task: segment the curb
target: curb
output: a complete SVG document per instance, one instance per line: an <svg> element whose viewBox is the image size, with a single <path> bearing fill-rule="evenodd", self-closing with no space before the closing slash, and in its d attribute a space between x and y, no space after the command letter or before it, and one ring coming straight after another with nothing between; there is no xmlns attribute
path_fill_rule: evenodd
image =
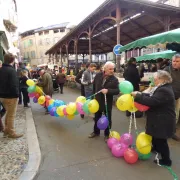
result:
<svg viewBox="0 0 180 180"><path fill-rule="evenodd" d="M37 134L33 118L31 109L30 108L26 110L26 126L27 130L26 131L28 147L29 155L29 159L26 167L22 173L19 178L19 180L33 180L38 172L41 161L41 153L37 136Z"/></svg>

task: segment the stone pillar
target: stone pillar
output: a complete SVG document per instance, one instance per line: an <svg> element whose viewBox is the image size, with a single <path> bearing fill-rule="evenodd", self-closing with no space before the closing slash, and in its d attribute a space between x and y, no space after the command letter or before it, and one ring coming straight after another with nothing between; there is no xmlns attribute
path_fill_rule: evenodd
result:
<svg viewBox="0 0 180 180"><path fill-rule="evenodd" d="M116 13L117 27L117 44L120 44L120 29L121 15L121 11L119 2L117 0L116 7ZM117 65L116 68L116 72L120 72L120 66L121 56L120 55L116 55L116 61Z"/></svg>
<svg viewBox="0 0 180 180"><path fill-rule="evenodd" d="M63 67L62 54L62 48L60 46L60 56L61 68Z"/></svg>
<svg viewBox="0 0 180 180"><path fill-rule="evenodd" d="M170 17L169 16L165 16L164 19L164 31L169 31L170 29Z"/></svg>
<svg viewBox="0 0 180 180"><path fill-rule="evenodd" d="M89 27L89 60L87 61L92 62L92 40L91 42L92 38L91 40L92 36L91 27Z"/></svg>
<svg viewBox="0 0 180 180"><path fill-rule="evenodd" d="M78 42L77 38L74 42L74 47L75 61L75 74L79 73L78 72Z"/></svg>
<svg viewBox="0 0 180 180"><path fill-rule="evenodd" d="M66 49L67 61L67 66L69 69L69 58L68 49L68 45L66 45Z"/></svg>

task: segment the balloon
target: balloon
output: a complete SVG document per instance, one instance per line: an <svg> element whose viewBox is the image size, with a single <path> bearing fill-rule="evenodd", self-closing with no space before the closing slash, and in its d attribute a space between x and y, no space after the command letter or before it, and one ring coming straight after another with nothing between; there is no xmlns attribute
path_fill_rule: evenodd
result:
<svg viewBox="0 0 180 180"><path fill-rule="evenodd" d="M26 81L26 84L29 86L34 86L35 84L35 82L33 80L29 79Z"/></svg>
<svg viewBox="0 0 180 180"><path fill-rule="evenodd" d="M51 109L55 106L52 105L50 105L47 107L49 112L51 111Z"/></svg>
<svg viewBox="0 0 180 180"><path fill-rule="evenodd" d="M116 157L120 157L124 156L124 153L127 148L127 146L121 143L116 143L118 144L113 145L111 150L112 154Z"/></svg>
<svg viewBox="0 0 180 180"><path fill-rule="evenodd" d="M35 96L33 99L34 104L35 103L39 102L38 101L38 100Z"/></svg>
<svg viewBox="0 0 180 180"><path fill-rule="evenodd" d="M64 116L63 109L67 106L64 105L59 107L58 107L56 111L59 116Z"/></svg>
<svg viewBox="0 0 180 180"><path fill-rule="evenodd" d="M94 99L90 101L88 105L88 110L89 108L90 113L96 113L99 109L99 104L97 100Z"/></svg>
<svg viewBox="0 0 180 180"><path fill-rule="evenodd" d="M34 93L36 98L38 99L40 96L40 94L36 92Z"/></svg>
<svg viewBox="0 0 180 180"><path fill-rule="evenodd" d="M97 121L97 126L100 130L104 130L108 127L109 123L109 122L106 116L104 115L100 116L102 117Z"/></svg>
<svg viewBox="0 0 180 180"><path fill-rule="evenodd" d="M119 85L119 89L121 93L122 91L122 94L131 94L129 93L133 92L134 89L132 83L128 81L122 81Z"/></svg>
<svg viewBox="0 0 180 180"><path fill-rule="evenodd" d="M147 160L151 158L151 153L147 154L143 154L141 153L137 150L136 150L138 154L139 159L142 160Z"/></svg>
<svg viewBox="0 0 180 180"><path fill-rule="evenodd" d="M132 96L129 94L125 94L121 96L120 96L117 101L116 104L118 109L122 111L125 111L131 108L133 103Z"/></svg>
<svg viewBox="0 0 180 180"><path fill-rule="evenodd" d="M138 155L136 151L133 149L128 148L128 150L127 148L124 152L124 158L127 163L132 164L136 163L138 159Z"/></svg>
<svg viewBox="0 0 180 180"><path fill-rule="evenodd" d="M54 99L50 99L52 100L49 100L49 105L53 104L55 100Z"/></svg>
<svg viewBox="0 0 180 180"><path fill-rule="evenodd" d="M121 134L120 142L128 146L132 145L133 143L133 138L131 134L127 133L126 133L122 135Z"/></svg>
<svg viewBox="0 0 180 180"><path fill-rule="evenodd" d="M120 142L115 138L109 138L107 142L108 147L111 149L113 145L118 144Z"/></svg>
<svg viewBox="0 0 180 180"><path fill-rule="evenodd" d="M46 103L46 107L50 106L49 105L49 100L47 100Z"/></svg>
<svg viewBox="0 0 180 180"><path fill-rule="evenodd" d="M111 131L110 134L110 136L108 137L112 138L112 137L118 140L120 140L120 134L119 133L115 131Z"/></svg>
<svg viewBox="0 0 180 180"><path fill-rule="evenodd" d="M54 115L55 117L59 117L59 116L55 110Z"/></svg>
<svg viewBox="0 0 180 180"><path fill-rule="evenodd" d="M29 93L35 92L36 86L29 86L27 90Z"/></svg>
<svg viewBox="0 0 180 180"><path fill-rule="evenodd" d="M64 109L63 107L63 112L66 117L68 114L66 110L67 105Z"/></svg>
<svg viewBox="0 0 180 180"><path fill-rule="evenodd" d="M149 110L149 107L138 103L136 102L134 102L135 107L140 111L143 112Z"/></svg>
<svg viewBox="0 0 180 180"><path fill-rule="evenodd" d="M128 108L128 111L133 113L134 112L138 111L138 110L135 106L133 102L132 105L130 108L129 110Z"/></svg>
<svg viewBox="0 0 180 180"><path fill-rule="evenodd" d="M52 98L48 95L45 96L46 101L51 99Z"/></svg>
<svg viewBox="0 0 180 180"><path fill-rule="evenodd" d="M83 96L79 96L76 100L76 102L79 102L83 104L86 102L86 98Z"/></svg>
<svg viewBox="0 0 180 180"><path fill-rule="evenodd" d="M69 103L66 108L66 112L70 115L73 115L76 111L76 104L74 103Z"/></svg>
<svg viewBox="0 0 180 180"><path fill-rule="evenodd" d="M79 102L76 103L77 110L79 113L80 114L85 114L83 110L83 104Z"/></svg>
<svg viewBox="0 0 180 180"><path fill-rule="evenodd" d="M50 111L50 115L53 116L55 116L56 108L57 107L53 107Z"/></svg>
<svg viewBox="0 0 180 180"><path fill-rule="evenodd" d="M138 135L141 136L142 136L147 139L151 142L152 140L152 136L149 135L144 132L142 132Z"/></svg>
<svg viewBox="0 0 180 180"><path fill-rule="evenodd" d="M40 104L44 104L45 102L45 96L40 96L38 99L38 103Z"/></svg>
<svg viewBox="0 0 180 180"><path fill-rule="evenodd" d="M33 93L28 93L28 95L30 98L35 96L35 94Z"/></svg>
<svg viewBox="0 0 180 180"><path fill-rule="evenodd" d="M37 86L36 87L35 91L41 95L43 94L43 91L41 87Z"/></svg>
<svg viewBox="0 0 180 180"><path fill-rule="evenodd" d="M74 115L78 115L79 113L76 109L76 113L75 111Z"/></svg>
<svg viewBox="0 0 180 180"><path fill-rule="evenodd" d="M88 105L91 100L87 100L83 105L83 107L82 108L85 113L88 114L90 113L88 107Z"/></svg>
<svg viewBox="0 0 180 180"><path fill-rule="evenodd" d="M149 141L149 139L145 136L142 134L138 135L138 136L136 140L136 146L138 151L143 154L149 154L151 151L151 141Z"/></svg>
<svg viewBox="0 0 180 180"><path fill-rule="evenodd" d="M69 120L73 120L74 116L75 115L67 115L67 119Z"/></svg>

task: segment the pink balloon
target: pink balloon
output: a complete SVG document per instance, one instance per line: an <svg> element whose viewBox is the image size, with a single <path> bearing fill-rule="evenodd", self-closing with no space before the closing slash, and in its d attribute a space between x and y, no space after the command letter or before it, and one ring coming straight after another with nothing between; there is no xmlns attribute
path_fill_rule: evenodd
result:
<svg viewBox="0 0 180 180"><path fill-rule="evenodd" d="M35 95L35 93L28 93L29 98L30 97L34 97Z"/></svg>
<svg viewBox="0 0 180 180"><path fill-rule="evenodd" d="M132 134L126 133L122 135L120 141L121 143L127 145L125 146L129 146L133 144L133 136L131 135Z"/></svg>
<svg viewBox="0 0 180 180"><path fill-rule="evenodd" d="M111 149L112 149L112 146L119 143L119 141L115 138L109 138L107 142L108 147Z"/></svg>
<svg viewBox="0 0 180 180"><path fill-rule="evenodd" d="M119 143L114 145L113 144L111 151L114 156L118 158L121 157L125 156L124 155L125 150L128 148L125 144Z"/></svg>
<svg viewBox="0 0 180 180"><path fill-rule="evenodd" d="M77 109L78 112L80 112L78 113L82 115L85 114L82 107L83 107L83 104L79 102L76 103Z"/></svg>
<svg viewBox="0 0 180 180"><path fill-rule="evenodd" d="M68 114L66 111L66 108L65 109L64 107L63 112L66 117Z"/></svg>

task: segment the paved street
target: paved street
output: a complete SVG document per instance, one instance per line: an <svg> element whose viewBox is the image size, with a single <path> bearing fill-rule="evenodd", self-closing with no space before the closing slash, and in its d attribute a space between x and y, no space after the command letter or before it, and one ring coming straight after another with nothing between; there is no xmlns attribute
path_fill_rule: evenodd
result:
<svg viewBox="0 0 180 180"><path fill-rule="evenodd" d="M42 160L39 173L37 175L36 180L130 180L134 179L141 180L157 180L161 179L165 180L169 180L173 179L167 170L154 164L153 161L154 156L153 154L151 160L145 161L138 161L135 165L130 165L125 162L123 158L119 159L113 157L110 151L104 141L102 132L102 136L95 139L88 139L88 135L92 132L93 121L91 117L81 120L77 115L74 120L70 121L64 118L56 118L49 115L44 115L44 108L37 104L33 104L32 107L33 114L42 153ZM128 131L128 120L123 113L114 108L113 111L113 126L112 130L116 130L122 134ZM180 173L179 169L180 165L180 160L179 156L180 148L180 144L170 140L171 148L171 152L173 163L173 169L180 178ZM63 95L56 93L53 98L63 100L67 102L74 102L79 95L79 91L66 88ZM137 119L137 123L139 130L143 130L144 123L144 119Z"/></svg>

